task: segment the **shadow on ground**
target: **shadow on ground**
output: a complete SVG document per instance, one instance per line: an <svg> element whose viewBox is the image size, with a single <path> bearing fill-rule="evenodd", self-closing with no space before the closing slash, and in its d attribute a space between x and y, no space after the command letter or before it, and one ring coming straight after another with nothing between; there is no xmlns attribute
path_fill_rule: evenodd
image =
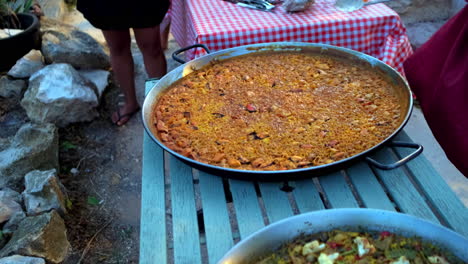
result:
<svg viewBox="0 0 468 264"><path fill-rule="evenodd" d="M68 189L71 202L71 209L65 219L68 230L68 236L73 248L70 256L64 263L77 263L78 259L83 258L82 263L138 263L141 185L141 178L142 136L144 132L140 113L136 114L125 126L117 127L111 123L110 116L122 99L119 89L113 81L107 89L99 110L99 117L90 123L81 123L59 130L61 147L60 154L61 171L60 176L63 183ZM144 101L144 83L147 76L145 72L141 54L134 42L131 49L134 55L137 93L140 104ZM170 58L171 52L179 47L172 38L166 53L169 71L179 65Z"/></svg>

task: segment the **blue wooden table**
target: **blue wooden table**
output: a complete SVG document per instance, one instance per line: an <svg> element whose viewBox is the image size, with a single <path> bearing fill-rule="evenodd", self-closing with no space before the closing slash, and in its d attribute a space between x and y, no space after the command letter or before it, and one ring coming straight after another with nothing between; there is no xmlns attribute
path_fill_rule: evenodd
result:
<svg viewBox="0 0 468 264"><path fill-rule="evenodd" d="M269 224L296 214L317 210L336 208L374 208L407 213L448 227L468 238L468 210L422 154L401 168L387 171L376 169L364 162L358 163L346 169L311 179L287 182L253 182L228 179L196 170L187 165L160 148L145 132L143 151L140 251L140 263L173 263L182 264L215 263L236 243L250 234ZM373 156L377 160L388 163L396 161L398 157L407 155L411 150L396 148L384 148ZM395 139L405 141L412 140L402 131ZM152 82L147 82L147 90L153 86Z"/></svg>

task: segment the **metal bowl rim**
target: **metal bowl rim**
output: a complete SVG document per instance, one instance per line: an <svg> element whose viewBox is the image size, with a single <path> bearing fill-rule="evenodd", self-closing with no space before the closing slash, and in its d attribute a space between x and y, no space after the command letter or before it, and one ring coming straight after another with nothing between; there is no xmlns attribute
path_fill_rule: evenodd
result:
<svg viewBox="0 0 468 264"><path fill-rule="evenodd" d="M334 209L326 209L309 212L292 216L278 221L264 227L244 238L230 249L221 259L218 263L222 263L238 251L247 244L252 243L257 237L269 232L277 227L283 226L289 223L301 222L305 223L312 219L315 221L325 214L332 215L337 214L338 216L347 215L346 217L351 217L358 214L362 216L367 217L382 215L396 218L400 221L386 225L399 230L401 223L406 223L411 221L427 225L431 228L440 230L447 234L450 238L465 241L465 247L468 251L468 239L456 232L443 226L415 216L403 213L385 210L368 208L336 208ZM468 261L468 253L465 253L463 256L455 255L465 261ZM426 239L421 236L422 241ZM318 232L324 232L323 231L316 231Z"/></svg>

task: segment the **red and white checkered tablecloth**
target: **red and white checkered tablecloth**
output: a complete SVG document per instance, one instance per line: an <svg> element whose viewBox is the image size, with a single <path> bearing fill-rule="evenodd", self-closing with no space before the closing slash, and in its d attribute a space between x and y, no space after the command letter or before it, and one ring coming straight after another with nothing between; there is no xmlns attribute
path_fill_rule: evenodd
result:
<svg viewBox="0 0 468 264"><path fill-rule="evenodd" d="M403 73L403 62L413 52L404 27L397 13L383 4L374 4L352 12L343 12L336 9L333 0L317 0L307 11L295 13L287 13L280 5L272 12L265 12L246 8L221 0L172 0L171 14L172 24L172 33L180 46L184 47L198 43L205 44L213 51L249 44L268 42L291 41L329 44L348 48L362 52L375 57L381 60ZM193 59L204 54L202 49L186 51L187 59Z"/></svg>

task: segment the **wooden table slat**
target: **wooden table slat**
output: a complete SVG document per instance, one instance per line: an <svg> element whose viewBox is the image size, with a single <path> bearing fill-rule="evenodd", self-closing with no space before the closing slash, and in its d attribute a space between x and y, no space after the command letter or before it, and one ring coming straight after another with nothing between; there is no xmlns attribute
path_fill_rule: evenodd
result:
<svg viewBox="0 0 468 264"><path fill-rule="evenodd" d="M199 231L196 210L194 188L193 181L192 168L188 166L176 158L171 155L170 160L171 198L172 212L174 259L176 263L201 263L201 256L199 236Z"/></svg>
<svg viewBox="0 0 468 264"><path fill-rule="evenodd" d="M341 171L330 173L330 174L319 177L319 181L323 189L332 208L354 208L359 206L354 196Z"/></svg>
<svg viewBox="0 0 468 264"><path fill-rule="evenodd" d="M298 207L300 213L304 213L316 210L321 210L325 208L319 194L318 190L314 184L313 180L308 179L306 180L302 180L293 182L294 189L292 193Z"/></svg>
<svg viewBox="0 0 468 264"><path fill-rule="evenodd" d="M384 184L386 188L391 195L393 200L402 212L426 219L436 223L440 223L431 210L428 205L405 173L400 167L392 170L383 170L375 169L376 173ZM390 149L385 149L377 152L372 158L376 159L376 160L385 164L389 164L397 161L392 156Z"/></svg>
<svg viewBox="0 0 468 264"><path fill-rule="evenodd" d="M369 177L370 175L374 175L370 167L366 163L362 162L349 167L346 171L349 177L365 207L370 208L388 210L392 211L396 211L394 206L375 176Z"/></svg>
<svg viewBox="0 0 468 264"><path fill-rule="evenodd" d="M282 183L275 182L273 183L268 183L259 183L259 185L267 215L269 219L270 224L288 217L292 216L293 212L289 201L286 192L280 190Z"/></svg>
<svg viewBox="0 0 468 264"><path fill-rule="evenodd" d="M199 181L201 197L203 209L205 232L206 235L209 263L216 263L233 245L233 238L227 206L226 200L224 194L224 190L222 180L221 178L204 172L199 172Z"/></svg>
<svg viewBox="0 0 468 264"><path fill-rule="evenodd" d="M444 180L443 178L439 176L430 163L424 156L420 156L407 163L407 166L414 176L415 181L417 182L423 191L427 198L443 219L446 222L456 231L468 237L468 210ZM396 152L401 156L405 156L412 151L411 149L399 148L395 148ZM411 140L405 133L401 133L394 139L400 141L411 142Z"/></svg>
<svg viewBox="0 0 468 264"><path fill-rule="evenodd" d="M141 210L142 212L140 221L140 264L151 264L156 259L163 263L167 263L167 255L166 228L165 221L166 221L164 181L163 150L151 140L149 136L144 131L143 146L142 184L142 193ZM154 228L156 223L159 228Z"/></svg>
<svg viewBox="0 0 468 264"><path fill-rule="evenodd" d="M230 190L232 194L236 215L239 231L241 239L242 239L264 227L264 222L263 218L255 190L254 184L250 182L235 180L229 180L230 186Z"/></svg>

